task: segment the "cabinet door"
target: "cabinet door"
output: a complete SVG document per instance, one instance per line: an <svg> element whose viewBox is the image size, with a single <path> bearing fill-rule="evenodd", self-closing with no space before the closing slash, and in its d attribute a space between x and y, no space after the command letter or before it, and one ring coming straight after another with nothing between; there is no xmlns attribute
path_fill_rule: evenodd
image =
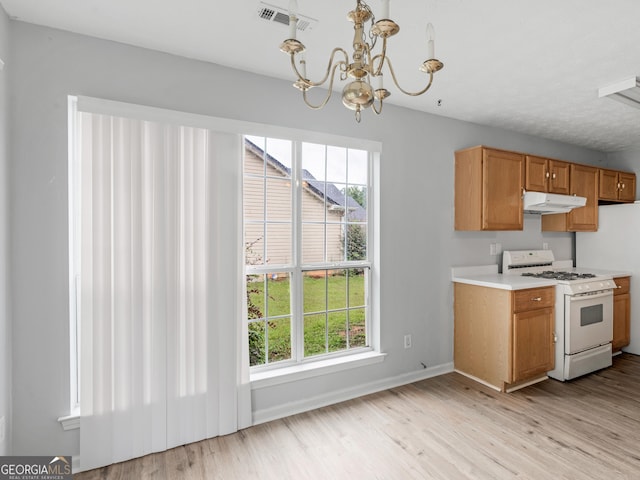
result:
<svg viewBox="0 0 640 480"><path fill-rule="evenodd" d="M627 202L634 202L636 195L636 175L632 173L619 172L618 178L619 184L619 200Z"/></svg>
<svg viewBox="0 0 640 480"><path fill-rule="evenodd" d="M577 164L571 164L571 190L570 194L586 197L586 206L574 209L568 214L568 231L597 231L598 221L598 169L595 167Z"/></svg>
<svg viewBox="0 0 640 480"><path fill-rule="evenodd" d="M552 307L515 313L513 319L513 382L524 380L546 373L554 368L554 311Z"/></svg>
<svg viewBox="0 0 640 480"><path fill-rule="evenodd" d="M614 201L618 200L618 172L612 170L604 169L599 169L599 199L604 200L609 200Z"/></svg>
<svg viewBox="0 0 640 480"><path fill-rule="evenodd" d="M630 294L622 294L614 296L613 332L613 336L612 349L614 352L619 351L622 347L627 346L630 342Z"/></svg>
<svg viewBox="0 0 640 480"><path fill-rule="evenodd" d="M548 192L548 180L550 176L550 173L548 169L548 159L527 155L525 162L525 189L528 191Z"/></svg>
<svg viewBox="0 0 640 480"><path fill-rule="evenodd" d="M622 347L627 346L630 342L630 277L620 277L615 279L617 288L614 292L613 330L613 337L612 348L614 352L619 351Z"/></svg>
<svg viewBox="0 0 640 480"><path fill-rule="evenodd" d="M490 149L485 149L483 153L482 230L523 230L523 211L522 194L524 182L524 156L516 153Z"/></svg>
<svg viewBox="0 0 640 480"><path fill-rule="evenodd" d="M549 183L549 192L560 194L570 194L570 163L561 161L549 160L549 170L550 174Z"/></svg>

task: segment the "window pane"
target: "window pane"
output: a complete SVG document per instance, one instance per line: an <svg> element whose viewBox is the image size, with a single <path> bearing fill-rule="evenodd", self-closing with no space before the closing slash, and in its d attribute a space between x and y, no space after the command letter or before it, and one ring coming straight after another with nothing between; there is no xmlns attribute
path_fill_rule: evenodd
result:
<svg viewBox="0 0 640 480"><path fill-rule="evenodd" d="M312 178L323 182L326 178L326 150L325 145L314 144L310 143L302 143L302 178Z"/></svg>
<svg viewBox="0 0 640 480"><path fill-rule="evenodd" d="M328 310L345 309L347 306L347 270L340 269L333 272L327 279L328 303Z"/></svg>
<svg viewBox="0 0 640 480"><path fill-rule="evenodd" d="M304 356L307 357L320 354L324 354L327 352L326 341L326 335L327 331L326 326L326 314L307 315L304 316Z"/></svg>
<svg viewBox="0 0 640 480"><path fill-rule="evenodd" d="M302 221L305 222L311 221L318 222L324 222L326 209L325 202L325 184L322 182L311 180L303 180L302 203Z"/></svg>
<svg viewBox="0 0 640 480"><path fill-rule="evenodd" d="M290 278L288 273L280 273L274 272L267 275L267 315L271 317L287 315L291 315Z"/></svg>
<svg viewBox="0 0 640 480"><path fill-rule="evenodd" d="M265 352L266 352L266 321L258 321L256 322L250 322L248 326L250 366L260 365L265 364L266 360Z"/></svg>
<svg viewBox="0 0 640 480"><path fill-rule="evenodd" d="M245 139L244 166L244 171L245 175L250 174L261 176L263 176L265 172L265 164L263 160L263 152L265 139L262 137L258 137L246 136Z"/></svg>
<svg viewBox="0 0 640 480"><path fill-rule="evenodd" d="M351 223L346 226L346 260L353 261L367 260L367 230L365 224L353 224Z"/></svg>
<svg viewBox="0 0 640 480"><path fill-rule="evenodd" d="M264 304L264 275L246 275L246 287L248 307L248 319L259 319L265 317Z"/></svg>
<svg viewBox="0 0 640 480"><path fill-rule="evenodd" d="M268 341L269 363L291 359L291 318L279 318L281 319L269 320L268 323Z"/></svg>
<svg viewBox="0 0 640 480"><path fill-rule="evenodd" d="M283 176L289 178L291 177L292 157L292 142L288 140L267 138L266 143L267 175Z"/></svg>
<svg viewBox="0 0 640 480"><path fill-rule="evenodd" d="M347 221L356 222L363 222L367 221L367 188L363 186L355 186L351 185L347 187L347 197L346 201L348 210L347 217Z"/></svg>
<svg viewBox="0 0 640 480"><path fill-rule="evenodd" d="M265 234L264 230L265 226L264 223L258 223L252 224L245 223L245 261L246 265L259 265L264 264L265 254L264 248L265 246L264 238Z"/></svg>
<svg viewBox="0 0 640 480"><path fill-rule="evenodd" d="M349 269L348 279L349 295L349 308L364 306L366 305L366 275L367 269Z"/></svg>
<svg viewBox="0 0 640 480"><path fill-rule="evenodd" d="M349 184L367 185L368 171L368 152L363 150L348 149L348 177L347 179Z"/></svg>
<svg viewBox="0 0 640 480"><path fill-rule="evenodd" d="M325 312L327 305L327 285L326 270L304 272L303 294L304 298L303 308L304 313Z"/></svg>
<svg viewBox="0 0 640 480"><path fill-rule="evenodd" d="M292 210L291 179L276 179L270 178L266 180L266 192L267 190L266 200L267 204L266 209L266 219L269 221L291 221L292 215Z"/></svg>
<svg viewBox="0 0 640 480"><path fill-rule="evenodd" d="M292 237L291 224L267 224L266 229L266 254L265 263L272 265L283 265L290 264L292 260L292 245L291 247Z"/></svg>
<svg viewBox="0 0 640 480"><path fill-rule="evenodd" d="M330 262L336 262L344 260L344 236L343 234L344 228L342 224L326 224L326 233L327 261Z"/></svg>
<svg viewBox="0 0 640 480"><path fill-rule="evenodd" d="M318 263L324 262L324 253L325 249L324 240L325 225L321 224L303 224L302 229L302 260L303 264Z"/></svg>
<svg viewBox="0 0 640 480"><path fill-rule="evenodd" d="M328 320L329 342L328 348L330 352L333 352L346 349L347 329L347 311L340 311L338 312L332 312L328 313Z"/></svg>
<svg viewBox="0 0 640 480"><path fill-rule="evenodd" d="M366 335L366 312L364 308L360 309L349 310L349 348L363 347L367 346Z"/></svg>
<svg viewBox="0 0 640 480"><path fill-rule="evenodd" d="M347 149L341 147L327 146L327 182L336 183L347 183Z"/></svg>
<svg viewBox="0 0 640 480"><path fill-rule="evenodd" d="M261 177L255 177L245 176L243 190L244 217L248 220L263 220L265 215L264 194L264 179Z"/></svg>

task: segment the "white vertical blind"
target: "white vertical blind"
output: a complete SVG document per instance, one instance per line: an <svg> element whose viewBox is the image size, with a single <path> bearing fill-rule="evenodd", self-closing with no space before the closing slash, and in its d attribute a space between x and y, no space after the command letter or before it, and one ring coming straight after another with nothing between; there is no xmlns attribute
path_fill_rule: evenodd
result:
<svg viewBox="0 0 640 480"><path fill-rule="evenodd" d="M81 470L87 470L236 430L238 425L238 388L246 388L238 374L240 331L234 315L238 303L227 296L228 307L221 309L217 300L228 293L219 288L218 256L237 257L236 251L221 251L216 243L220 236L219 202L215 190L216 174L228 162L239 162L236 135L217 135L205 129L91 113L79 113L77 118L81 147L74 174L79 174L80 227L79 250L80 302Z"/></svg>

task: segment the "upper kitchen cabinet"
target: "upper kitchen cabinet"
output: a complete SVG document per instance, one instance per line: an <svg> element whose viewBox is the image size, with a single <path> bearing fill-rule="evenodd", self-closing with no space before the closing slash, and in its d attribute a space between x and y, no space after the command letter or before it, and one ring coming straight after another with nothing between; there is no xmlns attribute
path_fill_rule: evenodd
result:
<svg viewBox="0 0 640 480"><path fill-rule="evenodd" d="M522 196L524 185L524 174L525 156L519 153L479 146L455 152L455 230L523 230L523 209Z"/></svg>
<svg viewBox="0 0 640 480"><path fill-rule="evenodd" d="M527 155L525 161L525 189L528 191L535 191L562 194L569 194L570 190L570 163L562 161Z"/></svg>
<svg viewBox="0 0 640 480"><path fill-rule="evenodd" d="M636 194L636 175L632 173L618 171L606 169L599 169L599 200L604 203L611 202L634 202Z"/></svg>
<svg viewBox="0 0 640 480"><path fill-rule="evenodd" d="M553 231L586 232L597 231L598 225L598 185L599 175L598 168L590 166L572 163L570 166L570 194L579 196L586 197L586 206L574 209L568 213L545 215L542 216L542 231Z"/></svg>

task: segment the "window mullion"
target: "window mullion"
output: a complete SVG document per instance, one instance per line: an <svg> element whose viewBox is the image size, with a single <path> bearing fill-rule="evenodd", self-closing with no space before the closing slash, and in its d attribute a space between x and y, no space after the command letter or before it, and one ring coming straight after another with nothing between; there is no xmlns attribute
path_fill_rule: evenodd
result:
<svg viewBox="0 0 640 480"><path fill-rule="evenodd" d="M302 173L301 142L296 141L292 143L293 152L292 157L292 188L294 189L292 197L293 201L293 223L292 227L293 237L293 251L294 267L293 278L291 283L292 287L292 312L293 316L292 323L292 357L297 363L304 359L304 300L303 283L304 279L301 267L302 260Z"/></svg>

